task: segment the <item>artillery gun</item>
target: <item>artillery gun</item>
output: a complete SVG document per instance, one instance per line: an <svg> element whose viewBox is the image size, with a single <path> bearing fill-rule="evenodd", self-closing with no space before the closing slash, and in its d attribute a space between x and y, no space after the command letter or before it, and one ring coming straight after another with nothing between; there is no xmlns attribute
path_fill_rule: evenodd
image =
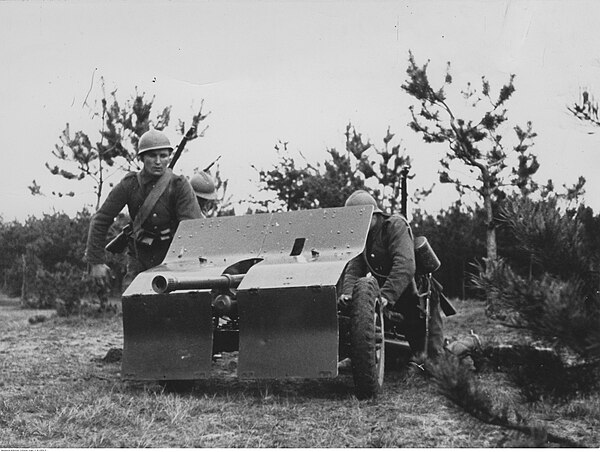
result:
<svg viewBox="0 0 600 452"><path fill-rule="evenodd" d="M347 263L364 249L373 210L372 206L347 207L181 221L163 264L139 274L122 297L124 338L122 377L127 380L196 380L210 377L214 354L238 351L237 376L242 379L331 378L338 376L338 361L351 356L356 393L360 397L375 396L383 384L385 351L384 318L375 279L363 278L356 284L349 312L343 313L338 310L339 286Z"/></svg>

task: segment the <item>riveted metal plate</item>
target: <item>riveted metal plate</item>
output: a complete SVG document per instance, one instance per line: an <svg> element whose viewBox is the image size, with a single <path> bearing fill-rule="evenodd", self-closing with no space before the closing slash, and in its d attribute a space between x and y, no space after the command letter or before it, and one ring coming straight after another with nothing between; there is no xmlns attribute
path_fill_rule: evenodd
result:
<svg viewBox="0 0 600 452"><path fill-rule="evenodd" d="M336 377L337 373L338 351L337 339L338 333L335 288L307 287L300 288L296 287L283 291L279 289L250 290L238 292L238 297L240 316L240 348L238 364L238 377L250 379L299 377L310 378Z"/></svg>
<svg viewBox="0 0 600 452"><path fill-rule="evenodd" d="M363 250L372 214L373 206L355 206L340 208L322 209L193 220L181 221L163 264L138 275L123 295L153 294L152 281L155 275L183 274L197 278L218 276L231 265L250 259L263 259L249 270L240 287L275 287L295 285L335 284L347 262ZM266 273L257 270L264 265L274 265L283 266L288 264L300 265L297 271L288 266L285 272L274 273L272 268ZM305 264L318 264L324 262L338 262L326 271L312 271ZM316 279L312 282L299 281L291 284L289 270L297 275L303 274Z"/></svg>
<svg viewBox="0 0 600 452"><path fill-rule="evenodd" d="M252 267L240 285L238 289L284 287L327 286L336 285L348 261L363 251L372 214L372 206L357 206L346 208L323 209L278 213L272 215L262 248L261 256L264 260Z"/></svg>
<svg viewBox="0 0 600 452"><path fill-rule="evenodd" d="M211 298L209 292L188 292L168 295L140 296L124 297L122 301L124 342L122 361L122 377L127 380L184 380L205 378L210 370L212 363L212 331Z"/></svg>

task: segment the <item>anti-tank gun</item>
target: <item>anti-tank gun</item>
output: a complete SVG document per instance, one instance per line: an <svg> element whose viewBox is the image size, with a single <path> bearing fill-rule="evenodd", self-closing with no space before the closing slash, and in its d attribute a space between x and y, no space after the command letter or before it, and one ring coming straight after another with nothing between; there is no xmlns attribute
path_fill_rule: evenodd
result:
<svg viewBox="0 0 600 452"><path fill-rule="evenodd" d="M349 207L181 221L163 264L139 274L122 297L124 338L122 376L129 380L195 380L209 377L215 354L238 350L237 376L242 379L329 378L338 376L338 362L351 355L356 391L359 396L374 396L380 389L383 379L385 341L383 312L376 293L358 290L352 303L356 308L347 315L341 315L338 306L339 285L347 262L361 253L365 245L373 208L369 206Z"/></svg>

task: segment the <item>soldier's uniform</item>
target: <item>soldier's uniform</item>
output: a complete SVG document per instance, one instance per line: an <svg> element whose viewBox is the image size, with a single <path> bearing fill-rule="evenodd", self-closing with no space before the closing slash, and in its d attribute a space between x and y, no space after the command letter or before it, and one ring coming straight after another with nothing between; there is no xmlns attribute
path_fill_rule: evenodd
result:
<svg viewBox="0 0 600 452"><path fill-rule="evenodd" d="M128 245L127 273L123 281L124 289L128 286L137 274L161 263L165 256L175 231L180 221L186 219L202 218L202 214L193 191L188 181L184 177L172 174L168 186L157 201L142 226L146 237L153 240L151 244L146 244L130 239ZM140 208L157 181L158 177L151 177L142 171L138 173L133 172L126 175L112 190L103 204L92 218L88 236L85 259L90 265L104 263L104 248L108 229L122 209L127 205L132 222Z"/></svg>
<svg viewBox="0 0 600 452"><path fill-rule="evenodd" d="M351 295L354 284L360 278L370 273L377 279L380 289L380 295L393 305L391 310L401 313L404 318L403 330L410 345L412 353L417 356L425 351L425 317L419 307L419 302L413 282L416 270L413 235L407 220L399 215L388 215L377 209L375 215L382 215L382 221L369 231L364 252L350 261L346 267L342 289L343 295ZM443 324L438 299L432 296L430 310L428 356L434 358L443 352Z"/></svg>

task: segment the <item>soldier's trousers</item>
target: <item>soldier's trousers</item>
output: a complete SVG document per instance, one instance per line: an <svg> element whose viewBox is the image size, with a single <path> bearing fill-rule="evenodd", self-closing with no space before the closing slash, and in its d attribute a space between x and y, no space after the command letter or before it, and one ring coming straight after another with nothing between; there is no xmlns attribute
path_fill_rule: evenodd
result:
<svg viewBox="0 0 600 452"><path fill-rule="evenodd" d="M163 261L167 253L170 242L166 243L165 242L161 243L157 246L143 246L145 245L135 246L132 241L128 246L127 257L127 271L122 282L122 292L124 292L138 274L142 272L158 265Z"/></svg>
<svg viewBox="0 0 600 452"><path fill-rule="evenodd" d="M419 308L417 303L406 303L398 307L398 311L404 316L403 331L410 346L412 354L416 356L422 355L425 350L426 326L425 317L423 313ZM430 302L429 336L427 343L427 356L430 358L435 358L443 353L443 344L444 340L443 325L443 321L437 296L432 296Z"/></svg>

